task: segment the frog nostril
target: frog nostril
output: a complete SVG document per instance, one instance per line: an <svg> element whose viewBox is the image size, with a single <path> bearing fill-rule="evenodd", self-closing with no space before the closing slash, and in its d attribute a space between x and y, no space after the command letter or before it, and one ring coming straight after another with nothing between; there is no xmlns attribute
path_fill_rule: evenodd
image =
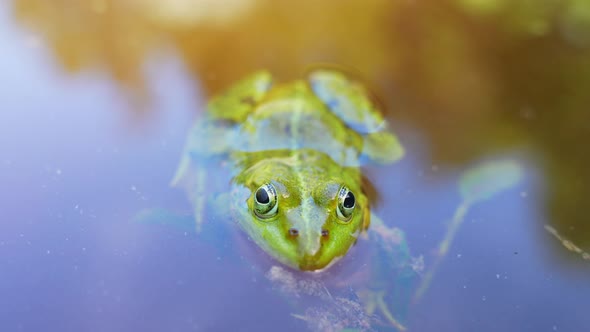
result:
<svg viewBox="0 0 590 332"><path fill-rule="evenodd" d="M292 236L297 236L299 235L299 231L295 228L292 228L288 230L289 235Z"/></svg>
<svg viewBox="0 0 590 332"><path fill-rule="evenodd" d="M329 236L329 231L330 230L322 229L321 234L324 238L325 237Z"/></svg>

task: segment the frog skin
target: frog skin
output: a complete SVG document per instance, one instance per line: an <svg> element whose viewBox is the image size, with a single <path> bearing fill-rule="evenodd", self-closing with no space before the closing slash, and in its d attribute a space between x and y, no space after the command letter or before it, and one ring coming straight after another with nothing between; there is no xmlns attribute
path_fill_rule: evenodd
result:
<svg viewBox="0 0 590 332"><path fill-rule="evenodd" d="M196 122L189 135L183 157L172 184L184 187L194 204L197 228L204 222L203 211L210 202L206 201L216 189L206 183L208 167L227 169L230 186L228 192L218 196L213 205L217 211L226 211L229 219L238 223L248 236L266 253L285 265L299 270L312 271L325 269L345 255L370 224L370 204L362 186L361 164L370 162L383 164L392 162L402 157L403 149L381 115L364 87L337 70L317 69L308 73L307 78L273 86L271 75L265 71L258 72L238 82L222 94L212 99L205 116Z"/></svg>

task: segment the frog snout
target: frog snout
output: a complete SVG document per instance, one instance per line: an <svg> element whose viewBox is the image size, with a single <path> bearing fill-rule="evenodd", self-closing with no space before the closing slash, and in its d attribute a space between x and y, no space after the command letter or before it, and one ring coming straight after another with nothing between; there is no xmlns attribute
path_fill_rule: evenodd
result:
<svg viewBox="0 0 590 332"><path fill-rule="evenodd" d="M321 247L323 240L328 238L329 234L329 231L325 229L318 230L312 229L300 231L298 228L293 227L287 230L288 237L292 238L297 244L298 250L300 255L305 256L312 256L316 255L319 251Z"/></svg>
<svg viewBox="0 0 590 332"><path fill-rule="evenodd" d="M296 228L289 228L289 231L287 232L289 235L290 236L295 237L299 236L299 230ZM324 238L328 238L329 235L330 237L330 231L326 229L322 229L322 230L320 233L320 235Z"/></svg>
<svg viewBox="0 0 590 332"><path fill-rule="evenodd" d="M314 227L304 228L291 227L288 231L289 236L296 243L297 253L298 268L307 271L312 271L322 269L331 261L322 248L325 242L329 240L329 231L322 227L318 228Z"/></svg>
<svg viewBox="0 0 590 332"><path fill-rule="evenodd" d="M299 230L296 228L290 228L288 231L289 236L295 237L299 236ZM327 238L329 235L329 230L325 229L322 229L320 234L321 234L322 237Z"/></svg>
<svg viewBox="0 0 590 332"><path fill-rule="evenodd" d="M298 231L297 239L299 251L300 255L309 255L313 256L320 250L321 244L320 238L322 233L318 230L311 228L309 229L303 229Z"/></svg>

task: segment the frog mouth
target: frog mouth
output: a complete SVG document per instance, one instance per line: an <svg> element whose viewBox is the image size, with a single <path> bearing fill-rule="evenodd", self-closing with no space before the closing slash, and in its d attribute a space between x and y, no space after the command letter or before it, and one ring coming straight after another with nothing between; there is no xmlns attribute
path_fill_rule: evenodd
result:
<svg viewBox="0 0 590 332"><path fill-rule="evenodd" d="M341 257L334 257L331 259L325 259L319 255L304 255L299 261L298 268L302 271L307 271L320 272L327 269L338 261Z"/></svg>
<svg viewBox="0 0 590 332"><path fill-rule="evenodd" d="M304 257L299 263L299 264L298 268L303 271L318 271L323 269L328 265L326 264L318 264L318 261L314 258L313 257L307 258L309 257Z"/></svg>

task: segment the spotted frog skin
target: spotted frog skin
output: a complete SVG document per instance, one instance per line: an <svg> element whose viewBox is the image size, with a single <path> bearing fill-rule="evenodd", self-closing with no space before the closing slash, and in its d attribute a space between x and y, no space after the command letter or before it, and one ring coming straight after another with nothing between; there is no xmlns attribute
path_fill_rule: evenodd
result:
<svg viewBox="0 0 590 332"><path fill-rule="evenodd" d="M305 78L285 83L275 84L269 72L261 71L244 78L210 101L206 114L196 122L189 134L184 153L173 184L185 188L194 205L198 230L204 222L203 212L211 199L215 210L240 226L250 239L267 254L283 264L295 269L313 271L325 269L344 256L370 224L370 202L364 190L360 165L367 163L384 164L394 162L403 156L403 150L363 85L337 70L317 69L309 72ZM226 180L212 181L211 168L227 170ZM213 199L210 193L218 190L212 182L228 183L230 188Z"/></svg>

